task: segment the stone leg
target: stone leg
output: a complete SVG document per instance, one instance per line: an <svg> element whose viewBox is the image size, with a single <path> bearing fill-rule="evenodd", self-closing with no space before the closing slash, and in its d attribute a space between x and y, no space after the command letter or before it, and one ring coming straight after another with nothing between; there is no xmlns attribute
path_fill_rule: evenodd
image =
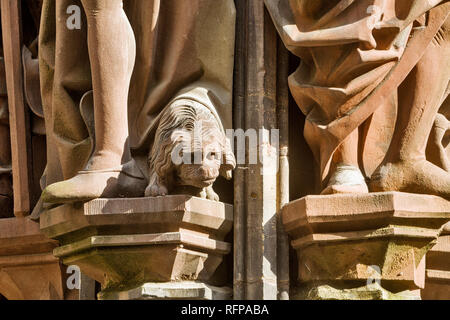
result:
<svg viewBox="0 0 450 320"><path fill-rule="evenodd" d="M359 132L357 128L341 145L334 154L331 166L331 176L327 187L323 190L322 194L351 193L368 193L368 188L366 184L365 179L360 170L358 164L358 150Z"/></svg>
<svg viewBox="0 0 450 320"><path fill-rule="evenodd" d="M370 185L371 191L400 191L438 195L450 199L450 174L437 166L426 160L425 152L430 133L449 81L450 75L450 61L448 57L450 53L450 20L448 20L441 29L418 64L399 89L399 107L396 128L390 148L383 163L374 173Z"/></svg>
<svg viewBox="0 0 450 320"><path fill-rule="evenodd" d="M49 186L43 193L43 201L53 203L59 203L88 200L101 197L109 198L116 197L130 197L143 195L145 184L143 176L132 160L128 140L128 127L127 106L129 86L135 60L136 47L133 31L123 9L122 0L83 0L82 3L88 20L88 42L93 84L93 99L95 130L95 146L93 154L85 170L70 180Z"/></svg>

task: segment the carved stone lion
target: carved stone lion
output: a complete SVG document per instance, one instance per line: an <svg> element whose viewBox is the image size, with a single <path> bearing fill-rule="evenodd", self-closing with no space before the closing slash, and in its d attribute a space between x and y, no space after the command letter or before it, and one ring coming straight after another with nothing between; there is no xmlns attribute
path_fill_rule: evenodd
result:
<svg viewBox="0 0 450 320"><path fill-rule="evenodd" d="M149 155L149 184L145 192L146 196L161 196L176 193L182 193L217 201L220 199L212 187L219 175L231 180L231 173L237 164L230 145L219 119L203 104L187 99L181 99L171 104L163 113L156 132L154 143Z"/></svg>

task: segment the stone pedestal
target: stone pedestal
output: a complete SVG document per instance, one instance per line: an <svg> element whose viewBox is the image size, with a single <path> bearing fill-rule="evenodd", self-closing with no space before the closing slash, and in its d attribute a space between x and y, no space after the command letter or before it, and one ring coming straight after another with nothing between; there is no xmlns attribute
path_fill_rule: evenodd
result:
<svg viewBox="0 0 450 320"><path fill-rule="evenodd" d="M211 282L220 282L221 279L214 279L215 272L223 260L223 256L230 252L232 246L223 240L232 227L233 219L233 206L188 196L178 195L155 198L123 199L98 199L90 202L61 206L47 211L41 215L41 231L51 238L59 240L61 246L54 250L54 255L62 259L64 264L78 266L83 273L101 283L103 290L99 297L140 296L124 292L135 292L147 287L149 283L160 283L163 291L167 283L179 283L190 281L205 285Z"/></svg>
<svg viewBox="0 0 450 320"><path fill-rule="evenodd" d="M232 289L217 287L197 282L183 281L181 282L151 283L147 283L134 289L122 291L112 291L104 290L99 295L99 300L161 300L168 299L172 300L176 299L199 300L228 300L232 298Z"/></svg>
<svg viewBox="0 0 450 320"><path fill-rule="evenodd" d="M422 291L422 299L427 300L450 300L450 223L447 223L442 234L438 239L436 245L427 253L426 262L426 274L425 287Z"/></svg>
<svg viewBox="0 0 450 320"><path fill-rule="evenodd" d="M283 210L282 217L285 228L292 240L291 244L297 252L298 259L299 291L296 298L303 299L420 299L420 291L425 285L425 255L435 243L444 226L450 219L450 202L438 197L423 195L390 192L385 193L314 196L309 196L288 204Z"/></svg>
<svg viewBox="0 0 450 320"><path fill-rule="evenodd" d="M8 219L0 219L0 294L6 298L12 300L54 300L71 299L77 295L77 292L67 292L65 285L65 268L60 264L59 260L52 255L53 249L57 247L57 241L50 240L40 233L39 224L32 221L26 218L10 218Z"/></svg>

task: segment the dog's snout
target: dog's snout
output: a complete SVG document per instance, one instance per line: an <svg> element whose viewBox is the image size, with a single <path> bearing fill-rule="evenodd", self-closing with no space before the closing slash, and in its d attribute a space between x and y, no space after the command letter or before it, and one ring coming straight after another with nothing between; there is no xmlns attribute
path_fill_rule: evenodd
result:
<svg viewBox="0 0 450 320"><path fill-rule="evenodd" d="M210 175L210 170L207 169L209 168L204 167L200 167L198 170L200 176L205 179L208 179Z"/></svg>
<svg viewBox="0 0 450 320"><path fill-rule="evenodd" d="M210 168L203 166L202 166L198 168L198 173L200 177L204 180L214 179L217 178L217 170L213 169L215 168Z"/></svg>

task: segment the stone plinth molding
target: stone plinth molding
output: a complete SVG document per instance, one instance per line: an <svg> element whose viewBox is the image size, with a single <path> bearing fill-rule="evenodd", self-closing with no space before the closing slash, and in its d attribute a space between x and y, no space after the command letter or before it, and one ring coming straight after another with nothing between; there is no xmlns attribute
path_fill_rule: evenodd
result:
<svg viewBox="0 0 450 320"><path fill-rule="evenodd" d="M188 281L206 283L222 281L215 278L215 272L223 260L223 256L230 252L232 246L223 240L232 227L233 217L233 206L218 202L181 195L151 198L125 199L100 199L85 203L69 204L46 211L41 217L41 229L47 236L60 242L60 246L54 250L54 255L62 259L65 265L77 265L83 273L101 283L105 292L120 292L135 289L147 283L166 283Z"/></svg>
<svg viewBox="0 0 450 320"><path fill-rule="evenodd" d="M378 282L379 288L370 287L370 291L384 290L395 295L381 294L370 295L385 298L420 298L419 290L425 287L425 255L435 243L444 226L450 219L450 202L438 197L394 192L383 193L316 196L309 196L293 202L284 207L282 217L284 226L291 238L291 244L297 252L299 281L300 287L305 289L299 296L305 298L318 298L337 297L336 290L346 294L341 298L361 297L361 287Z"/></svg>

